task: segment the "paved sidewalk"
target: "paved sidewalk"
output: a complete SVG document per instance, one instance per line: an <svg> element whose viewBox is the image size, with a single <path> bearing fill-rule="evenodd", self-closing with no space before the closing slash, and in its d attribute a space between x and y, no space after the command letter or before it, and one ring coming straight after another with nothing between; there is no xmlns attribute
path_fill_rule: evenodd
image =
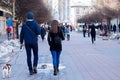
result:
<svg viewBox="0 0 120 80"><path fill-rule="evenodd" d="M6 79L2 79L2 75L0 72L0 80L120 80L120 53L119 55L120 49L120 45L117 40L113 41L114 40L103 40L100 38L98 38L95 44L93 44L91 43L91 39L87 37L85 38L84 39L81 33L73 32L71 34L71 40L69 41L65 40L64 42L63 40L63 50L61 56L61 67L60 72L58 76L53 76L53 69L48 70L44 69L43 70L38 68L38 74L31 76L29 74L26 62L26 58L25 49L24 49L15 55L12 59L10 63L12 64L12 68L11 77ZM47 41L41 42L43 41L39 40L39 64L43 63L44 64L51 64L52 62L51 54L49 50L49 47Z"/></svg>
<svg viewBox="0 0 120 80"><path fill-rule="evenodd" d="M10 41L14 40L14 39L8 40L8 38L7 38L7 34L4 34L4 35L0 35L0 48L2 48L0 49L0 64L8 62L11 59L11 57L13 57L16 54L11 51L12 47L14 47L15 50L14 50L14 52L17 52L17 47L15 47L15 46L18 46L15 44L15 46L13 45L13 42ZM11 42L11 45L8 43ZM7 51L8 49L9 51ZM17 39L16 39L17 40ZM5 44L6 43L6 44ZM4 44L5 44L5 45ZM19 44L18 44L19 45ZM2 50L1 50L2 49Z"/></svg>
<svg viewBox="0 0 120 80"><path fill-rule="evenodd" d="M5 40L7 40L7 35L0 35L0 43L4 41Z"/></svg>

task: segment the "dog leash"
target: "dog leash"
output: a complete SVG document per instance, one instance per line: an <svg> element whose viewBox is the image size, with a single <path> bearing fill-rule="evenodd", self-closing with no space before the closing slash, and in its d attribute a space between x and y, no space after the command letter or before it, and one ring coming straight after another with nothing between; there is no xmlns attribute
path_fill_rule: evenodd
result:
<svg viewBox="0 0 120 80"><path fill-rule="evenodd" d="M20 54L20 52L21 52L25 49L21 46L20 45L20 50L15 53L14 52L13 50L12 56L11 54L9 58L11 59L7 62L5 62L9 64L12 60L12 57L15 57L14 63L10 65L15 65L17 62L18 58Z"/></svg>

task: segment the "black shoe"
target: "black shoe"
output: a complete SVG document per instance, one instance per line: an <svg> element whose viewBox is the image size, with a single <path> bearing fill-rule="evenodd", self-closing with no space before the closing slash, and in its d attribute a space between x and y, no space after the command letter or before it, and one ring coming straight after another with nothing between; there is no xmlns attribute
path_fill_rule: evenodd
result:
<svg viewBox="0 0 120 80"><path fill-rule="evenodd" d="M37 69L36 66L33 70L34 73L37 74Z"/></svg>
<svg viewBox="0 0 120 80"><path fill-rule="evenodd" d="M30 75L33 75L34 74L33 70L31 70L29 71Z"/></svg>
<svg viewBox="0 0 120 80"><path fill-rule="evenodd" d="M52 75L57 75L57 70L54 70L54 74Z"/></svg>
<svg viewBox="0 0 120 80"><path fill-rule="evenodd" d="M59 72L59 67L57 65L57 72Z"/></svg>
<svg viewBox="0 0 120 80"><path fill-rule="evenodd" d="M54 74L52 75L57 75L58 71L57 72L57 67L54 67Z"/></svg>

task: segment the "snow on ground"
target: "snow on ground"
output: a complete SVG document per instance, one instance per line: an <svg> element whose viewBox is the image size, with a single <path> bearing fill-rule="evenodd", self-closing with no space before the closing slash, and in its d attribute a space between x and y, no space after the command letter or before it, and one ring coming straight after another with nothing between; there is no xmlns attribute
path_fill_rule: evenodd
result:
<svg viewBox="0 0 120 80"><path fill-rule="evenodd" d="M10 53L18 51L20 46L19 41L20 40L16 39L14 40L7 40L3 41L0 45L0 57L2 57Z"/></svg>

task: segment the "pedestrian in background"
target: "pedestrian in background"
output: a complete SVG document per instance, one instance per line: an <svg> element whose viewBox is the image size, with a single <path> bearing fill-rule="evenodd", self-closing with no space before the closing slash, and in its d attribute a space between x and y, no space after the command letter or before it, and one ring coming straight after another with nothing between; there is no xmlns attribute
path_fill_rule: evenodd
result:
<svg viewBox="0 0 120 80"><path fill-rule="evenodd" d="M68 41L70 40L70 26L66 24L65 29L66 36Z"/></svg>
<svg viewBox="0 0 120 80"><path fill-rule="evenodd" d="M113 27L113 31L115 34L116 30L116 25L114 23Z"/></svg>
<svg viewBox="0 0 120 80"><path fill-rule="evenodd" d="M120 33L120 22L118 25L119 31Z"/></svg>
<svg viewBox="0 0 120 80"><path fill-rule="evenodd" d="M54 75L58 75L57 74L59 71L60 55L62 50L62 42L61 41L65 39L64 37L63 30L62 32L61 28L57 27L59 26L59 24L57 20L53 20L51 24L51 26L50 30L48 34L48 43L50 47L50 49L52 56L53 61Z"/></svg>
<svg viewBox="0 0 120 80"><path fill-rule="evenodd" d="M65 26L61 23L60 22L59 26L62 30L65 36Z"/></svg>
<svg viewBox="0 0 120 80"><path fill-rule="evenodd" d="M91 25L87 25L87 29L88 37L90 37L90 30L89 26Z"/></svg>
<svg viewBox="0 0 120 80"><path fill-rule="evenodd" d="M86 33L87 29L86 23L84 26L83 24L83 37L86 37Z"/></svg>
<svg viewBox="0 0 120 80"><path fill-rule="evenodd" d="M96 40L96 29L95 31L96 27L93 23L89 28L90 28L91 38L92 43L93 45Z"/></svg>
<svg viewBox="0 0 120 80"><path fill-rule="evenodd" d="M11 38L11 27L7 27L6 29L8 40L12 39Z"/></svg>
<svg viewBox="0 0 120 80"><path fill-rule="evenodd" d="M46 30L43 24L41 27L41 35L42 41L44 41L46 33Z"/></svg>
<svg viewBox="0 0 120 80"><path fill-rule="evenodd" d="M8 40L12 39L13 35L13 19L11 15L10 15L6 18L6 22L7 28L6 29Z"/></svg>
<svg viewBox="0 0 120 80"><path fill-rule="evenodd" d="M39 24L34 20L34 16L33 12L28 12L27 15L27 21L26 21L23 23L20 35L20 42L22 46L23 44L23 40L25 44L25 46L27 57L27 63L29 70L30 75L36 74L37 72L38 57L38 40L37 36L41 34L39 33L41 33ZM33 52L34 58L33 61L33 65L31 60L32 56L31 49Z"/></svg>

